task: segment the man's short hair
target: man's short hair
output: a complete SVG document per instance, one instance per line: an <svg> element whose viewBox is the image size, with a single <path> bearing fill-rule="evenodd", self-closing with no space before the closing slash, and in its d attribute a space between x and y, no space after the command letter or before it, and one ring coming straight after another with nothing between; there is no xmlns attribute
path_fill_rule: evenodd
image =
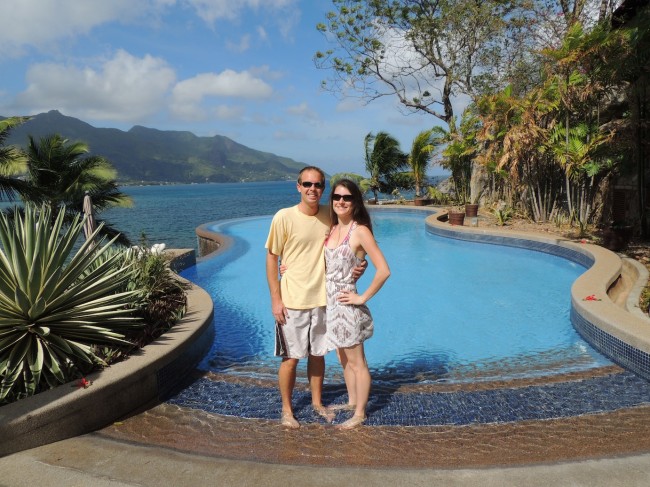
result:
<svg viewBox="0 0 650 487"><path fill-rule="evenodd" d="M300 170L297 181L300 184L302 181L302 176L304 172L309 171L315 171L319 173L321 177L321 181L325 183L325 174L323 170L315 166L306 166Z"/></svg>

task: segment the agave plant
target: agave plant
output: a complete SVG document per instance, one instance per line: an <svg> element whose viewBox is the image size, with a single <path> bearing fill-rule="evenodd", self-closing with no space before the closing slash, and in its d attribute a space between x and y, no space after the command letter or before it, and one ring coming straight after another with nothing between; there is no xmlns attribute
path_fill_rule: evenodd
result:
<svg viewBox="0 0 650 487"><path fill-rule="evenodd" d="M0 356L0 403L33 394L79 377L82 371L104 363L93 351L93 344L129 345L124 338L126 332L142 326L129 304L134 293L126 290L133 268L116 252L109 252L112 242L94 241L92 237L79 246L74 245L82 232L83 221L78 215L69 226L64 226L65 208L61 208L55 220L47 207L38 208L28 205L22 215L17 210L12 219L0 213ZM100 233L98 228L93 237Z"/></svg>

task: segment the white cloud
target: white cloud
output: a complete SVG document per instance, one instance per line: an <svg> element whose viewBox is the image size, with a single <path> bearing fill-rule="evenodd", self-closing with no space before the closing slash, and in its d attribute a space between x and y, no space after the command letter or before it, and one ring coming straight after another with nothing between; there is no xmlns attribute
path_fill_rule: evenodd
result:
<svg viewBox="0 0 650 487"><path fill-rule="evenodd" d="M295 28L299 24L301 19L301 15L300 10L296 9L292 9L279 19L279 29L282 36L286 39L290 39Z"/></svg>
<svg viewBox="0 0 650 487"><path fill-rule="evenodd" d="M239 19L248 10L279 13L280 28L285 36L286 30L295 25L298 0L102 0L24 0L16 1L2 0L0 4L0 17L2 24L0 31L0 57L16 57L24 55L29 48L46 49L56 48L56 43L66 39L74 39L81 35L87 35L98 26L114 22L125 23L139 22L156 23L174 5L186 5L193 9L198 17L210 25L221 19L233 21ZM266 33L263 28L258 28L258 34L262 39L266 39Z"/></svg>
<svg viewBox="0 0 650 487"><path fill-rule="evenodd" d="M258 26L257 28L257 32L260 39L260 40L265 41L269 40L268 39L268 34L266 30L263 26Z"/></svg>
<svg viewBox="0 0 650 487"><path fill-rule="evenodd" d="M284 77L285 75L278 71L272 71L268 65L262 65L260 66L254 66L248 69L248 72L253 76L262 78L268 80L278 80Z"/></svg>
<svg viewBox="0 0 650 487"><path fill-rule="evenodd" d="M0 31L0 43L3 47L2 52L10 57L22 54L27 47L48 48L50 43L88 33L98 25L114 21L127 22L144 17L154 17L167 5L174 3L174 0L37 0L22 0L18 1L0 1L0 17L2 24Z"/></svg>
<svg viewBox="0 0 650 487"><path fill-rule="evenodd" d="M242 53L246 51L250 48L250 44L251 38L249 34L245 34L247 35L242 36L238 43L234 43L229 41L226 44L228 49L233 52Z"/></svg>
<svg viewBox="0 0 650 487"><path fill-rule="evenodd" d="M187 0L187 3L191 5L202 19L208 23L211 24L220 19L234 20L240 16L244 10L248 9L259 10L263 9L274 10L282 10L295 5L297 0Z"/></svg>
<svg viewBox="0 0 650 487"><path fill-rule="evenodd" d="M336 111L344 113L347 112L354 112L359 110L368 104L358 97L349 96L339 101L336 105Z"/></svg>
<svg viewBox="0 0 650 487"><path fill-rule="evenodd" d="M216 118L222 120L239 120L243 117L245 112L243 107L239 106L232 106L220 105L215 108L213 112Z"/></svg>
<svg viewBox="0 0 650 487"><path fill-rule="evenodd" d="M52 63L34 64L26 73L28 88L18 95L12 104L13 112L24 113L37 113L55 108L63 111L70 115L97 120L143 121L148 116L158 111L175 80L175 73L164 60L147 55L141 58L137 58L121 49L110 59L97 68L71 66Z"/></svg>
<svg viewBox="0 0 650 487"><path fill-rule="evenodd" d="M269 99L273 93L273 88L261 79L254 76L248 72L237 72L228 69L218 74L212 73L203 73L180 82L174 87L172 94L172 111L178 116L188 120L204 118L205 114L202 108L206 97L221 97L245 99Z"/></svg>
<svg viewBox="0 0 650 487"><path fill-rule="evenodd" d="M278 130L273 133L273 138L276 140L293 140L291 141L307 140L306 136L303 132L291 131L284 131Z"/></svg>
<svg viewBox="0 0 650 487"><path fill-rule="evenodd" d="M286 111L290 114L301 118L308 121L315 121L319 119L318 114L313 110L312 110L306 102L303 102L298 105L288 107Z"/></svg>

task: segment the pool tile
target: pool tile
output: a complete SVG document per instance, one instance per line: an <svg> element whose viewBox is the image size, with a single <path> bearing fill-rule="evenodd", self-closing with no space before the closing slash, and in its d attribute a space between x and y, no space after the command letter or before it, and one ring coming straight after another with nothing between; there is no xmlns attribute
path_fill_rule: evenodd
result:
<svg viewBox="0 0 650 487"><path fill-rule="evenodd" d="M484 424L531 420L545 420L597 413L650 404L650 383L630 372L622 372L603 376L570 381L510 388L506 387L486 390L461 390L453 392L392 392L380 391L372 393L368 405L368 425L381 426L419 426ZM203 410L212 414L271 420L279 417L281 409L280 397L276 387L263 387L258 385L200 378L166 402L179 406ZM309 391L302 387L294 390L294 411L298 421L325 422L312 411ZM325 386L322 401L326 404L346 402L346 397L342 388ZM344 420L351 413L342 411L337 414L336 421Z"/></svg>

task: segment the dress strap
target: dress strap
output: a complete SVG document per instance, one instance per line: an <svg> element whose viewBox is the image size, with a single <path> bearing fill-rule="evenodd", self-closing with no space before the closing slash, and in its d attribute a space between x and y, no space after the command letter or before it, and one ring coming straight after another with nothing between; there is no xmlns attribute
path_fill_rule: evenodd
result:
<svg viewBox="0 0 650 487"><path fill-rule="evenodd" d="M350 237L353 231L356 227L357 226L357 222L355 221L354 220L346 236L340 245L347 244L348 244Z"/></svg>

